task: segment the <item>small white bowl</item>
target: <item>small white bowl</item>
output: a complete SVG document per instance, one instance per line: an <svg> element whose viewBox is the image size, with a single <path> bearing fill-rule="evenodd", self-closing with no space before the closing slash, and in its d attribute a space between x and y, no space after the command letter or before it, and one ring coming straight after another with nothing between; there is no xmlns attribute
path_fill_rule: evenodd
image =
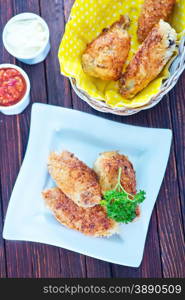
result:
<svg viewBox="0 0 185 300"><path fill-rule="evenodd" d="M45 59L49 52L51 47L50 44L50 39L49 41L50 36L49 29L47 23L44 21L45 20L38 15L33 13L21 13L11 18L6 24L3 31L2 37L4 46L9 53L20 61L30 65L39 63L43 61ZM12 23L18 20L21 20L30 18L32 17L37 18L42 25L45 29L46 33L47 36L46 41L42 48L33 56L29 56L21 57L17 56L15 52L9 46L6 41L6 37L8 26Z"/></svg>
<svg viewBox="0 0 185 300"><path fill-rule="evenodd" d="M6 115L15 115L20 113L29 105L30 101L30 81L27 75L24 70L17 66L13 64L0 64L0 69L8 68L12 68L15 69L20 72L23 77L24 77L26 84L26 91L22 99L17 103L13 105L7 106L1 106L0 104L0 112L1 112Z"/></svg>

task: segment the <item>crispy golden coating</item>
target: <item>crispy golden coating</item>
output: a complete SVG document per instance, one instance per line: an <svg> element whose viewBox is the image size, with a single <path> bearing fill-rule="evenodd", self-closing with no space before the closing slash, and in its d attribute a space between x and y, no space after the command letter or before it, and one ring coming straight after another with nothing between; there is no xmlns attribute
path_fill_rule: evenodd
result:
<svg viewBox="0 0 185 300"><path fill-rule="evenodd" d="M117 232L118 227L117 223L113 220L108 218L104 207L97 205L93 207L89 208L83 208L78 206L63 193L60 189L56 187L45 191L42 194L46 204L52 212L57 220L64 225L72 229L78 230L84 234L92 236L109 236Z"/></svg>
<svg viewBox="0 0 185 300"><path fill-rule="evenodd" d="M176 2L176 0L145 0L144 3L138 23L138 41L143 42L148 35L149 33L155 25L159 23L160 19L167 21L169 17L172 12L174 5Z"/></svg>
<svg viewBox="0 0 185 300"><path fill-rule="evenodd" d="M121 16L120 20L116 22L108 29L104 29L102 33L93 41L88 45L82 56L82 65L84 72L91 76L99 78L103 80L118 80L121 75L124 63L126 61L130 48L130 37L126 29L129 25L129 18L125 16Z"/></svg>
<svg viewBox="0 0 185 300"><path fill-rule="evenodd" d="M117 183L118 175L118 171L120 167L122 168L121 181L121 183L124 188L127 192L131 194L135 194L136 192L136 181L135 172L132 164L128 159L127 157L114 151L112 152L105 152L100 155L96 161L94 165L94 169L97 174L98 175L102 191L102 193L104 193L108 190L110 190L114 189Z"/></svg>
<svg viewBox="0 0 185 300"><path fill-rule="evenodd" d="M135 96L139 92L145 88L148 84L158 76L166 64L172 56L175 50L176 46L176 42L177 36L175 30L167 23L161 20L152 30L132 59L127 68L125 73L122 76L120 80L120 92L122 96L129 99Z"/></svg>
<svg viewBox="0 0 185 300"><path fill-rule="evenodd" d="M84 207L90 207L95 205L99 203L101 199L101 195L100 186L98 181L97 176L93 170L91 169L84 163L77 158L71 153L67 151L63 151L61 154L51 153L49 157L48 168L49 172L51 176L55 181L58 187L72 200L78 205Z"/></svg>

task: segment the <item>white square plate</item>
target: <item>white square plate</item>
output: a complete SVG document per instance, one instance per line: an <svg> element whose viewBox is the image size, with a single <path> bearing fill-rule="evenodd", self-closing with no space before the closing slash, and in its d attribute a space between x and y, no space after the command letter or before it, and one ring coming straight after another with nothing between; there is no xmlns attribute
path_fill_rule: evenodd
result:
<svg viewBox="0 0 185 300"><path fill-rule="evenodd" d="M114 263L135 267L139 266L142 260L146 236L151 215L164 175L169 155L172 135L171 131L167 129L152 129L126 125L77 111L43 104L34 104L32 110L30 134L26 154L11 197L6 217L3 235L4 239L32 241L49 244L61 247L100 259ZM60 151L66 149L72 152L91 167L101 151L118 150L129 157L133 164L136 171L137 181L137 190L144 189L147 196L145 201L141 206L141 217L135 222L128 224L122 224L120 227L120 235L115 235L109 238L97 238L89 237L63 226L57 222L51 213L45 206L41 195L41 191L54 185L47 171L47 161L49 153L53 150Z"/></svg>

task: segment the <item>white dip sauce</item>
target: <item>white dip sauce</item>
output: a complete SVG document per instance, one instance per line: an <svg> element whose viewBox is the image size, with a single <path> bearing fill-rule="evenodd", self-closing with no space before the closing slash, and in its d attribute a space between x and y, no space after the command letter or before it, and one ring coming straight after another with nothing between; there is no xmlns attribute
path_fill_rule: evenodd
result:
<svg viewBox="0 0 185 300"><path fill-rule="evenodd" d="M15 56L22 57L34 57L44 45L46 41L47 37L47 33L44 26L42 24L37 18L29 18L27 19L23 19L17 20L9 24L7 28L6 35L6 41L9 47L15 54Z"/></svg>

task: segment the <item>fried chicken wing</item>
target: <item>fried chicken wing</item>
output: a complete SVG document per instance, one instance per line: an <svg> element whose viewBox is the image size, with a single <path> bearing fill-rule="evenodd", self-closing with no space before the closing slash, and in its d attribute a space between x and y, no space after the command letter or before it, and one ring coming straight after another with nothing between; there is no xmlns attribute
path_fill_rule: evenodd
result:
<svg viewBox="0 0 185 300"><path fill-rule="evenodd" d="M107 217L105 208L99 205L89 208L83 208L78 206L63 193L59 188L56 187L45 191L42 194L46 204L52 212L57 220L62 224L68 227L79 231L84 234L97 237L100 236L109 236L117 232L118 228L118 224L113 220Z"/></svg>
<svg viewBox="0 0 185 300"><path fill-rule="evenodd" d="M49 157L48 168L49 172L51 176L54 180L59 188L72 200L78 205L84 207L90 207L95 205L99 203L101 199L101 195L100 186L98 181L97 176L93 170L91 169L84 163L77 158L71 153L67 151L63 151L61 154L51 153Z"/></svg>
<svg viewBox="0 0 185 300"><path fill-rule="evenodd" d="M120 80L120 92L123 97L128 98L133 98L136 94L142 90L153 80L158 76L166 64L170 59L175 51L177 35L174 29L167 23L162 20L160 20L159 24L156 25L149 34L132 59L127 67L126 72L122 76Z"/></svg>
<svg viewBox="0 0 185 300"><path fill-rule="evenodd" d="M121 75L124 63L128 55L130 48L130 37L126 29L129 25L130 21L127 16L121 16L120 20L116 22L109 28L104 29L102 33L93 41L88 45L82 56L82 65L84 72L91 76L99 78L103 80L118 80Z"/></svg>
<svg viewBox="0 0 185 300"><path fill-rule="evenodd" d="M128 159L127 157L114 151L112 152L105 152L100 155L96 161L94 165L94 169L97 174L98 175L102 191L102 193L104 193L108 190L110 190L114 189L117 183L118 175L118 171L120 167L122 168L121 181L121 183L124 188L127 192L131 194L135 194L136 192L136 181L135 172L132 164Z"/></svg>
<svg viewBox="0 0 185 300"><path fill-rule="evenodd" d="M145 0L144 3L143 7L141 11L141 14L138 21L138 41L143 42L148 35L149 33L155 25L159 23L160 19L162 19L165 21L167 21L172 12L174 5L176 2L176 0Z"/></svg>

